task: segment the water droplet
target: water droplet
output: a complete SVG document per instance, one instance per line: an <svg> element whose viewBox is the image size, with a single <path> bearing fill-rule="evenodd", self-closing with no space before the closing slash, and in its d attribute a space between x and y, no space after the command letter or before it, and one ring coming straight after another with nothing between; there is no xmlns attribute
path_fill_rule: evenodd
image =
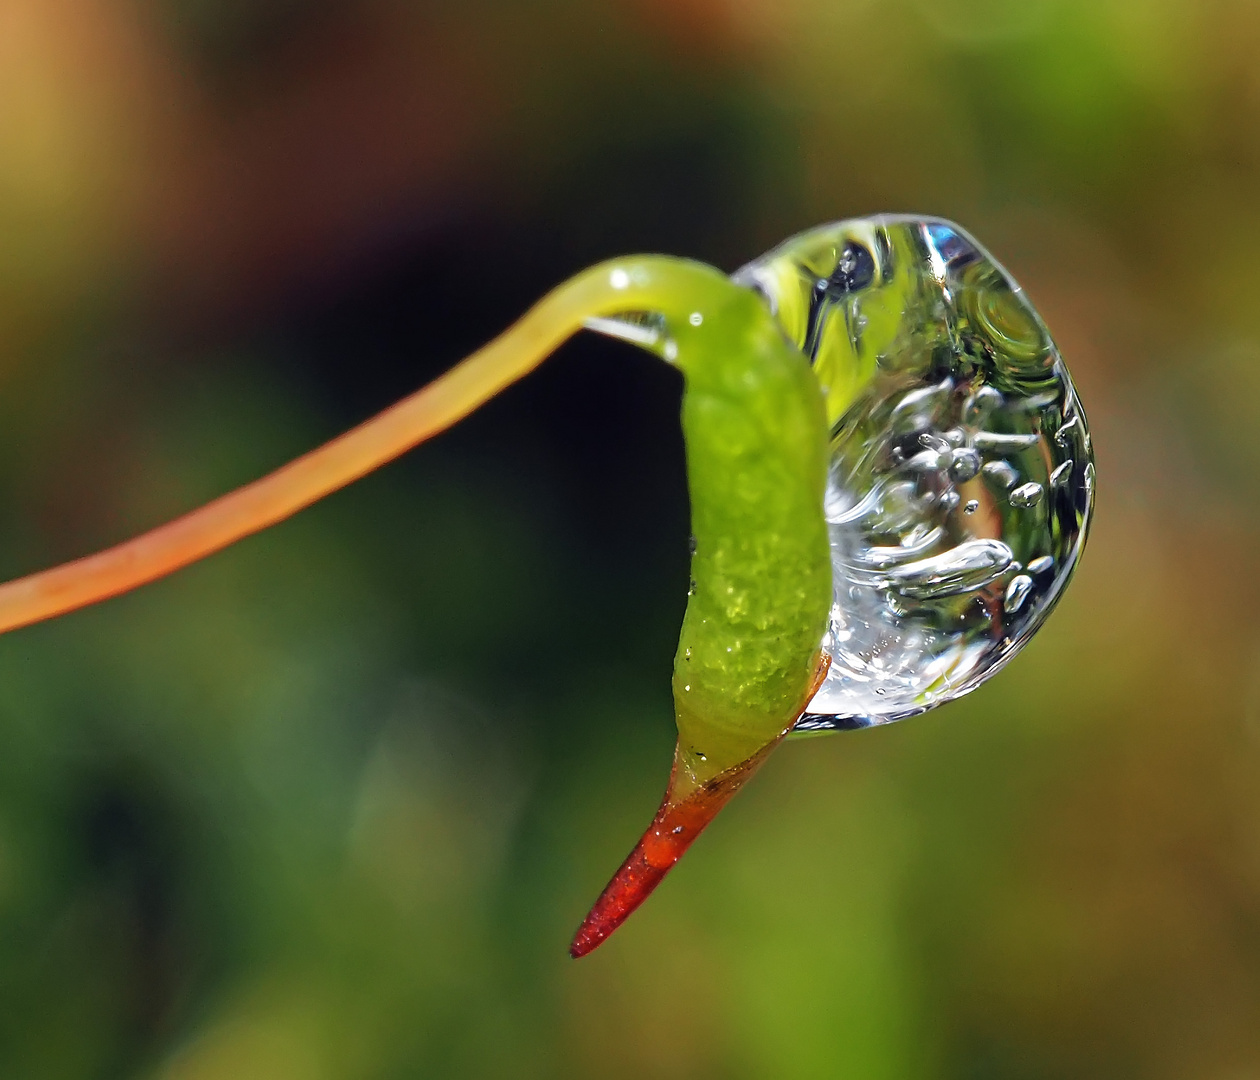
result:
<svg viewBox="0 0 1260 1080"><path fill-rule="evenodd" d="M1010 488L1018 481L1019 475L1016 469L1008 462L1004 460L997 460L985 463L982 470L985 476L991 479L1004 488Z"/></svg>
<svg viewBox="0 0 1260 1080"><path fill-rule="evenodd" d="M1065 484L1070 480L1072 471L1074 467L1074 460L1070 458L1063 462L1052 471L1050 475L1050 480L1051 486L1056 488Z"/></svg>
<svg viewBox="0 0 1260 1080"><path fill-rule="evenodd" d="M1011 505L1022 508L1028 508L1037 505L1043 498L1044 490L1041 484L1034 482L1028 482L1012 490L1009 497Z"/></svg>
<svg viewBox="0 0 1260 1080"><path fill-rule="evenodd" d="M1034 309L1009 276L961 228L935 219L889 216L834 223L794 238L735 275L766 297L783 330L809 357L822 385L857 388L857 397L836 402L825 505L833 557L833 607L824 646L832 662L828 677L808 708L808 730L875 725L913 714L977 687L1031 637L1050 607L1027 598L1057 595L1078 561L1092 507L1093 469L1085 420L1069 375ZM1046 500L1053 472L1067 482L1085 476L1073 499ZM1030 559L1027 571L1019 570L1014 551ZM856 334L859 301L866 327ZM1058 474L1069 456L1075 465Z"/></svg>
<svg viewBox="0 0 1260 1080"><path fill-rule="evenodd" d="M691 659L692 654L692 650L689 646L684 653L684 659L688 661Z"/></svg>
<svg viewBox="0 0 1260 1080"><path fill-rule="evenodd" d="M678 346L676 341L670 339L665 342L661 350L663 356L667 361L672 363L677 361L679 351Z"/></svg>
<svg viewBox="0 0 1260 1080"><path fill-rule="evenodd" d="M965 482L976 476L981 467L981 457L976 450L969 448L961 448L953 451L949 469L951 478L956 482Z"/></svg>
<svg viewBox="0 0 1260 1080"><path fill-rule="evenodd" d="M704 318L701 312L693 312L689 317L689 323L694 327L698 327L703 324Z"/></svg>
<svg viewBox="0 0 1260 1080"><path fill-rule="evenodd" d="M1003 603L1003 609L1008 614L1012 614L1018 611L1023 605L1034 585L1032 578L1025 574L1019 574L1011 580L1006 590Z"/></svg>
<svg viewBox="0 0 1260 1080"><path fill-rule="evenodd" d="M684 826L680 825L676 825L672 830L672 835L680 835L684 830Z"/></svg>
<svg viewBox="0 0 1260 1080"><path fill-rule="evenodd" d="M688 684L684 686L684 690L688 692L692 689L691 688L690 684Z"/></svg>
<svg viewBox="0 0 1260 1080"><path fill-rule="evenodd" d="M707 755L700 751L696 751L695 756L698 760L703 761L707 761Z"/></svg>
<svg viewBox="0 0 1260 1080"><path fill-rule="evenodd" d="M691 535L688 540L688 548L689 554L694 555L697 549L697 541L695 536Z"/></svg>

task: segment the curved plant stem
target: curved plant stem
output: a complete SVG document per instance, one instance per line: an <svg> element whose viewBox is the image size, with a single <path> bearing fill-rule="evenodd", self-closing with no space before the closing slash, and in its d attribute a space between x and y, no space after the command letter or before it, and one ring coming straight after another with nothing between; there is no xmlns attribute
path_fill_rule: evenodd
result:
<svg viewBox="0 0 1260 1080"><path fill-rule="evenodd" d="M457 422L539 364L589 319L633 311L675 311L712 294L716 284L728 282L718 271L698 263L662 256L620 259L591 268L555 289L505 332L428 385L355 428L265 476L168 523L104 551L0 585L0 634L110 598L162 577L282 520L381 466Z"/></svg>

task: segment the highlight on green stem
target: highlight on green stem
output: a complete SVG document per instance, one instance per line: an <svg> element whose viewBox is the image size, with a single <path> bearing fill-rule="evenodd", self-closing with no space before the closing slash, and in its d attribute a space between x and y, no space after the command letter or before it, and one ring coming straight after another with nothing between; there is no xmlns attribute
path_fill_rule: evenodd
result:
<svg viewBox="0 0 1260 1080"><path fill-rule="evenodd" d="M909 716L969 691L1002 667L1042 623L1072 574L1089 529L1095 469L1085 419L1066 369L1042 321L1006 272L964 231L941 219L883 216L835 223L797 236L732 276L693 261L657 255L617 258L584 271L547 295L506 332L439 378L384 412L261 479L119 546L0 586L0 633L50 618L153 581L281 520L441 432L541 363L563 341L583 327L631 341L678 367L685 379L682 410L693 533L691 584L672 676L678 741L666 793L654 820L580 927L569 952L576 958L593 950L648 896L691 843L785 736L876 725Z"/></svg>

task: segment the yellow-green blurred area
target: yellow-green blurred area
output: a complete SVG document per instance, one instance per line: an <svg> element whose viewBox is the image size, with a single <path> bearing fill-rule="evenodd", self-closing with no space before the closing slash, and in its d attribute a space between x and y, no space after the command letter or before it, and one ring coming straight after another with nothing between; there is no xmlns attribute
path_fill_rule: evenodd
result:
<svg viewBox="0 0 1260 1080"><path fill-rule="evenodd" d="M393 1080L471 1078L1241 1079L1260 1076L1260 629L1256 628L1260 463L1260 7L1243 0L0 0L0 574L8 578L101 548L258 476L414 389L500 330L552 285L606 255L660 250L733 269L802 227L880 210L943 214L970 229L1022 282L1060 342L1091 420L1098 457L1098 514L1078 577L1046 629L1010 667L972 697L890 728L787 744L639 913L589 960L568 961L568 937L656 808L673 748L670 663L687 587L687 509L676 374L643 352L582 339L453 431L285 524L139 593L0 639L0 1075L7 1080Z"/></svg>

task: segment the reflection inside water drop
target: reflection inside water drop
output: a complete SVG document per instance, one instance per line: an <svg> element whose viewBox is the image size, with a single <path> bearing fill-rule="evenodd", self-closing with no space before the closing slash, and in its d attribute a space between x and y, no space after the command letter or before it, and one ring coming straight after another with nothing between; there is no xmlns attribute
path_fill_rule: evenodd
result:
<svg viewBox="0 0 1260 1080"><path fill-rule="evenodd" d="M738 272L736 280L761 292L785 332L809 357L826 392L833 424L831 462L825 504L832 549L834 601L824 647L831 657L831 670L796 730L860 727L896 720L973 689L1008 660L1043 622L1075 568L1091 516L1094 472L1087 426L1067 371L1041 320L1009 275L960 228L936 219L882 217L841 222L800 235Z"/></svg>

